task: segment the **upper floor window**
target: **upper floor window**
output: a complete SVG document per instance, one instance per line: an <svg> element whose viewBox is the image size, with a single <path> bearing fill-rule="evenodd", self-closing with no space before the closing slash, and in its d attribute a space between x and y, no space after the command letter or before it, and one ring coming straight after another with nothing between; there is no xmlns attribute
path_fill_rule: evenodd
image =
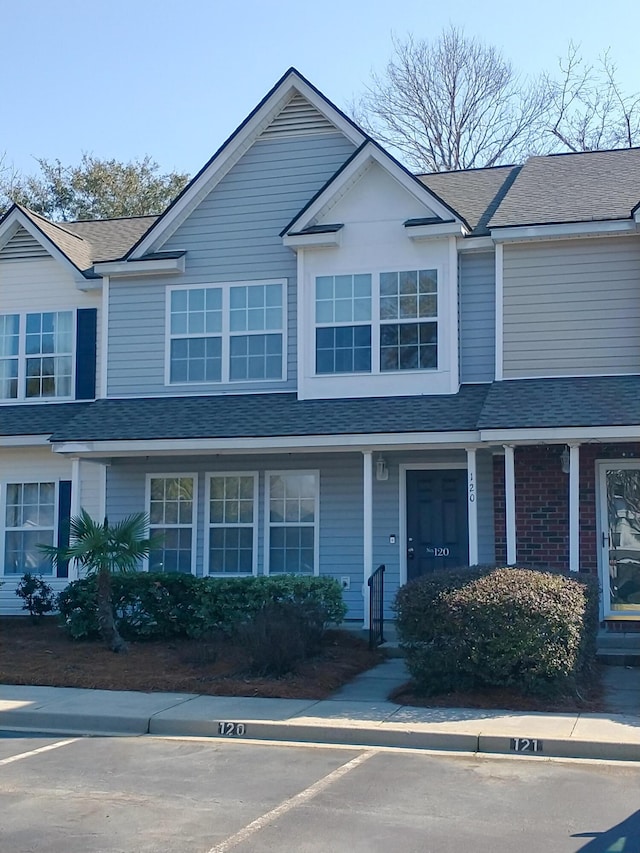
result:
<svg viewBox="0 0 640 853"><path fill-rule="evenodd" d="M438 369L438 284L437 269L384 272L376 275L368 274L317 277L315 297L316 341L316 374L361 373L376 373L394 371Z"/></svg>
<svg viewBox="0 0 640 853"><path fill-rule="evenodd" d="M74 352L74 312L69 311L22 313L0 315L0 399L68 398L72 396Z"/></svg>
<svg viewBox="0 0 640 853"><path fill-rule="evenodd" d="M169 312L169 382L174 384L265 380L282 380L284 373L284 282L261 282L257 283L174 289L170 291Z"/></svg>
<svg viewBox="0 0 640 853"><path fill-rule="evenodd" d="M380 371L437 369L437 344L438 340L437 317L437 273L434 269L385 273L380 274Z"/></svg>

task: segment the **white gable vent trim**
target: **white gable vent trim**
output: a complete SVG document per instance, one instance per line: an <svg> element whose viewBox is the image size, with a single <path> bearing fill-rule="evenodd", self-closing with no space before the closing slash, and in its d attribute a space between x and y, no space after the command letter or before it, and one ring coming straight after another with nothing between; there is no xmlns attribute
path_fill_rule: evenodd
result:
<svg viewBox="0 0 640 853"><path fill-rule="evenodd" d="M25 229L21 226L13 236L0 251L0 257L4 260L12 260L48 257L50 253Z"/></svg>
<svg viewBox="0 0 640 853"><path fill-rule="evenodd" d="M286 137L329 133L334 133L338 131L334 125L300 94L296 93L262 133L260 138Z"/></svg>

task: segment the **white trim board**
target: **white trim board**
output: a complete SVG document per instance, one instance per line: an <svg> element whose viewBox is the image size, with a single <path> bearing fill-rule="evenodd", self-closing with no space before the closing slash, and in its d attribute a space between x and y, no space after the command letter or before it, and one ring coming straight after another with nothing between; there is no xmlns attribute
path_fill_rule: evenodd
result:
<svg viewBox="0 0 640 853"><path fill-rule="evenodd" d="M155 455L179 455L209 452L213 453L262 452L266 450L295 452L313 449L331 451L335 450L354 451L369 449L375 450L392 447L418 450L433 447L462 449L479 441L478 432L469 432L451 433L360 434L305 436L281 436L264 438L246 437L237 437L214 439L184 439L81 441L59 442L52 445L55 453L79 455Z"/></svg>

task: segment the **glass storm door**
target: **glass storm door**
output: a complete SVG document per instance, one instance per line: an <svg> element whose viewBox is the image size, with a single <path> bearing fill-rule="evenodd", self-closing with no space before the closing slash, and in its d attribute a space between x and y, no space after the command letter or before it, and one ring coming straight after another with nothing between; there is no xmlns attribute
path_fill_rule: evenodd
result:
<svg viewBox="0 0 640 853"><path fill-rule="evenodd" d="M601 558L605 616L640 616L640 464L636 462L618 462L601 464Z"/></svg>

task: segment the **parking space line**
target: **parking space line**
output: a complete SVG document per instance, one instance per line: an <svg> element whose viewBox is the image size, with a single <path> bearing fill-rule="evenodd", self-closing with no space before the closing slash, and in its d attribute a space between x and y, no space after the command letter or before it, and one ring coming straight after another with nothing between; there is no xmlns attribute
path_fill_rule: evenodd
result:
<svg viewBox="0 0 640 853"><path fill-rule="evenodd" d="M207 853L224 853L244 841L276 819L298 806L304 804L323 791L334 782L341 778L376 754L378 750L369 750L357 756L348 762L342 765L299 793L285 800L279 805L250 823L233 835L229 837L224 841L210 849Z"/></svg>
<svg viewBox="0 0 640 853"><path fill-rule="evenodd" d="M81 739L79 738L74 738L60 741L6 758L0 760L0 766L6 765L29 757L50 751L73 743Z"/></svg>

